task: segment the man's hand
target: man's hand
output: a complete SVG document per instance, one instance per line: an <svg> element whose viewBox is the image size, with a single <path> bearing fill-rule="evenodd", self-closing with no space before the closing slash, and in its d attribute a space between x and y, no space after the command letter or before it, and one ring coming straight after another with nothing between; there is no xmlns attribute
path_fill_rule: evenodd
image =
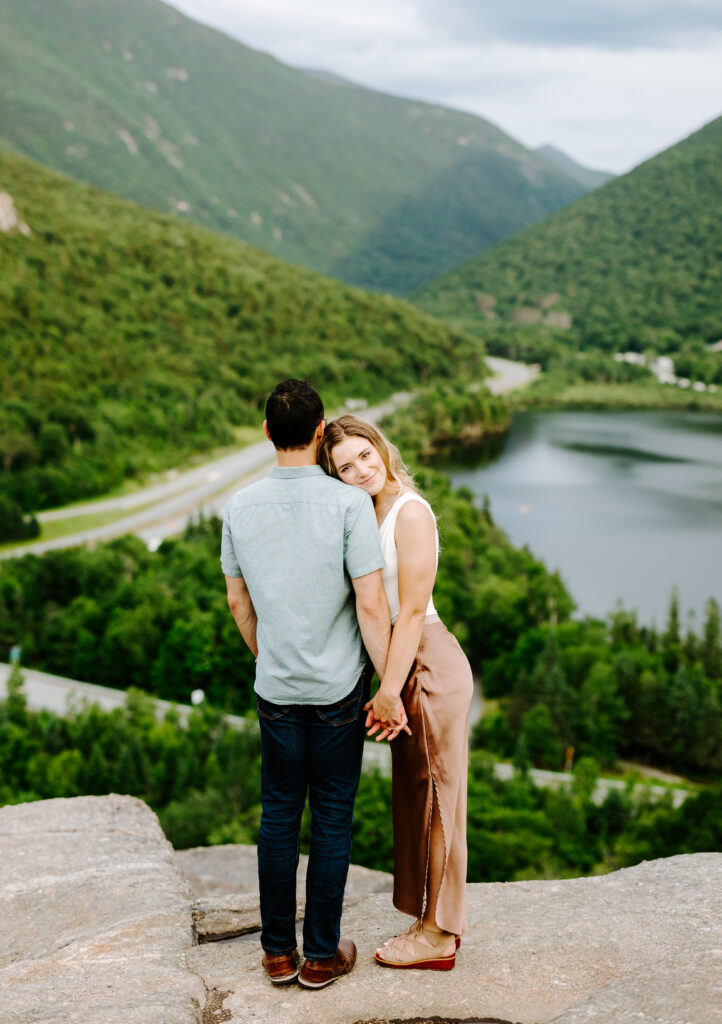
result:
<svg viewBox="0 0 722 1024"><path fill-rule="evenodd" d="M411 736L411 731L408 725L408 720L403 703L400 696L388 694L381 686L375 695L364 707L367 712L365 727L369 736L376 735L376 742L386 739L390 741L395 739L402 730Z"/></svg>

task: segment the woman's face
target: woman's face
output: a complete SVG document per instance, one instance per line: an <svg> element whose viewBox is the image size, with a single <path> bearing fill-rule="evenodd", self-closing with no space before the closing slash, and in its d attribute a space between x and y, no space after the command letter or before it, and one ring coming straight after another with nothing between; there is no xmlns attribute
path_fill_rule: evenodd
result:
<svg viewBox="0 0 722 1024"><path fill-rule="evenodd" d="M331 455L339 477L345 483L363 488L373 497L380 493L387 481L387 471L379 452L371 442L364 438L356 436L347 436L332 449Z"/></svg>

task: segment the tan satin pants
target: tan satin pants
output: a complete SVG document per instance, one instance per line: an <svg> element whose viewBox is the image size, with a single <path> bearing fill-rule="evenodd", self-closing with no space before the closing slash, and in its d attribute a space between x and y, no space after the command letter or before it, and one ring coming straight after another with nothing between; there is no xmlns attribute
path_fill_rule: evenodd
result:
<svg viewBox="0 0 722 1024"><path fill-rule="evenodd" d="M412 735L401 733L391 744L393 772L392 779L394 854L394 884L393 903L397 909L419 919L425 908L432 812L436 803L442 825L444 844L443 876L437 902L436 924L445 931L460 934L466 929L465 890L467 860L466 825L468 750L468 718L473 689L472 673L467 658L454 637L439 620L425 624L418 651L402 693Z"/></svg>

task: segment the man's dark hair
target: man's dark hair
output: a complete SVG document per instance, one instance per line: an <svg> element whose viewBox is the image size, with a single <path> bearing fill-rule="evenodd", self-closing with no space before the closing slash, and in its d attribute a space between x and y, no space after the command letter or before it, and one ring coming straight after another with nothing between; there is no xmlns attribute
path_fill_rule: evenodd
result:
<svg viewBox="0 0 722 1024"><path fill-rule="evenodd" d="M305 448L311 443L317 426L324 418L323 404L317 391L307 382L294 379L287 379L278 384L266 402L265 415L269 434L275 447L284 450L295 450Z"/></svg>

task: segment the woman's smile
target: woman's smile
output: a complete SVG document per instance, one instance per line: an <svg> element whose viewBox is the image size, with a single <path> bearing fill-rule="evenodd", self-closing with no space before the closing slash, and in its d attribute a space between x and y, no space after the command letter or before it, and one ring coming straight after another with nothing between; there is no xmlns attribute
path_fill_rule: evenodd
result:
<svg viewBox="0 0 722 1024"><path fill-rule="evenodd" d="M387 481L387 471L379 452L367 439L356 436L348 436L332 449L332 457L339 477L343 482L365 489L373 498L382 491Z"/></svg>

